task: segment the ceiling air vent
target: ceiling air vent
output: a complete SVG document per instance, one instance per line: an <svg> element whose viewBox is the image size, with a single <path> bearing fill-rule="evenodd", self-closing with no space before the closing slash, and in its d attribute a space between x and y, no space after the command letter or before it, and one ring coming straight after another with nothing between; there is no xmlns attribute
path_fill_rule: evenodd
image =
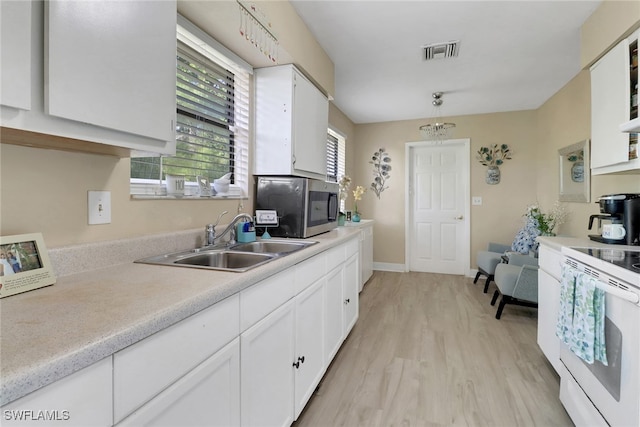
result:
<svg viewBox="0 0 640 427"><path fill-rule="evenodd" d="M423 46L423 60L428 60L448 58L458 57L459 48L460 42L457 40L448 42L432 44Z"/></svg>

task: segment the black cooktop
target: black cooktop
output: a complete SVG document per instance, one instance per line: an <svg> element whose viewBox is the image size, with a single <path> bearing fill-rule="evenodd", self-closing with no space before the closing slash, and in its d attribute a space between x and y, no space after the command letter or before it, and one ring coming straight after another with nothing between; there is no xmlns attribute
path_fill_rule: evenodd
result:
<svg viewBox="0 0 640 427"><path fill-rule="evenodd" d="M636 273L640 273L640 251L634 251L621 249L597 248L575 248L571 248L589 255L616 265Z"/></svg>

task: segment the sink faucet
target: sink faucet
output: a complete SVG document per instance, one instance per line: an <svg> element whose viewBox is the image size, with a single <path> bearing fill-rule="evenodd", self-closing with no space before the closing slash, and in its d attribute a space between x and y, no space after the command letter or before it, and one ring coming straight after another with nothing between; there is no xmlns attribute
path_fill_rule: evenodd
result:
<svg viewBox="0 0 640 427"><path fill-rule="evenodd" d="M236 223L241 219L246 219L250 222L254 222L254 218L250 215L246 213L241 213L235 216L226 228L221 232L219 236L216 236L215 231L215 227L220 220L220 218L229 211L225 211L220 214L215 224L208 224L206 227L206 246L214 245L216 242L216 240L223 238L226 234L235 229ZM235 243L235 233L233 233L230 242L231 244Z"/></svg>
<svg viewBox="0 0 640 427"><path fill-rule="evenodd" d="M236 243L235 238L235 226L240 219L246 219L250 222L254 222L254 218L250 215L246 213L238 213L232 220L229 224L222 232L219 237L221 238L225 236L227 233L231 232L231 237L228 244L232 244Z"/></svg>

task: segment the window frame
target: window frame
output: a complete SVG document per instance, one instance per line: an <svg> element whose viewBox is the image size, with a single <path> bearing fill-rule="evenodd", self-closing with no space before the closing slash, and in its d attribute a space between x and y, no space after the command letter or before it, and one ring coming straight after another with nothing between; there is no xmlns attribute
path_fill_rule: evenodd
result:
<svg viewBox="0 0 640 427"><path fill-rule="evenodd" d="M224 195L208 196L212 199L239 199L246 198L249 192L249 157L251 116L250 112L252 108L252 83L253 67L178 13L177 20L176 39L188 45L192 49L219 65L230 68L235 73L246 73L246 78L238 79L238 84L242 87L234 93L235 109L236 123L233 127L234 135L234 182L230 186L229 192ZM130 178L130 197L136 199L203 199L197 194L198 186L197 182L185 181L185 196L167 196L166 191L166 182L160 178L152 179ZM149 156L149 153L133 152L132 156Z"/></svg>

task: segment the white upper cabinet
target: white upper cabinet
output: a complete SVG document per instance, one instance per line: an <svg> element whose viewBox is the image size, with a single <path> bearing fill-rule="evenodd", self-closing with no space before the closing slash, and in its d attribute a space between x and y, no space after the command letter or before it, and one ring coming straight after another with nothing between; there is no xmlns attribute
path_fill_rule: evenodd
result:
<svg viewBox="0 0 640 427"><path fill-rule="evenodd" d="M16 39L22 54L29 52L31 72L22 71L18 86L27 88L22 95L30 100L30 110L24 106L13 106L3 99L0 114L3 127L33 132L45 137L49 135L160 154L175 154L176 23L177 13L175 0L159 1L76 1L53 0L46 2L26 2L33 9L31 14L13 12L5 14L5 1L2 6L2 63L3 93L5 88L5 71L12 69L5 60L5 20L18 22L20 31L29 31L30 38L10 37L11 47Z"/></svg>
<svg viewBox="0 0 640 427"><path fill-rule="evenodd" d="M620 131L620 124L630 121L631 115L631 109L630 49L633 38L623 40L591 67L591 99L592 107L591 166L593 175L629 171L640 169L640 160L630 155L630 141L635 136ZM637 33L635 41L637 47Z"/></svg>
<svg viewBox="0 0 640 427"><path fill-rule="evenodd" d="M175 89L176 27L177 13L175 3L170 1L153 2L139 1L116 2L51 1L48 9L47 83L47 108L50 115L78 121L163 141L174 140L175 124Z"/></svg>
<svg viewBox="0 0 640 427"><path fill-rule="evenodd" d="M326 96L293 65L284 65L256 70L256 147L254 175L293 175L326 180L326 147L328 123L328 101Z"/></svg>
<svg viewBox="0 0 640 427"><path fill-rule="evenodd" d="M1 1L0 6L0 63L2 67L0 75L0 104L7 106L25 110L31 110L31 17L32 11L31 2L25 1Z"/></svg>

